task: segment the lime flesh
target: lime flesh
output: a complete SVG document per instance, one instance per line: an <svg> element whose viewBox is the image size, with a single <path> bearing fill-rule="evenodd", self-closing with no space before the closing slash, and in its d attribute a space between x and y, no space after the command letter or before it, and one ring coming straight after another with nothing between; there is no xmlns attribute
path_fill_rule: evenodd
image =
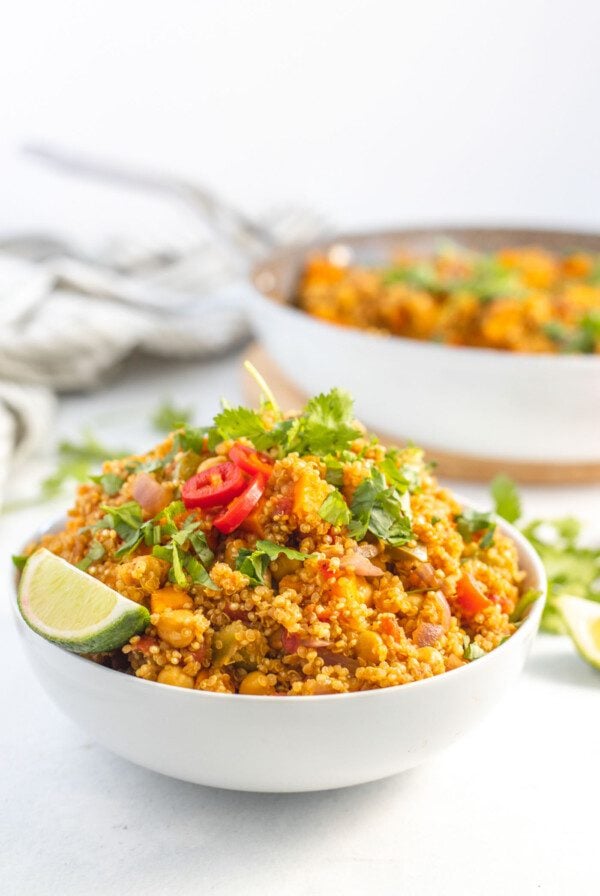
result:
<svg viewBox="0 0 600 896"><path fill-rule="evenodd" d="M18 605L23 618L30 628L48 640L77 653L90 653L111 651L125 644L131 636L144 630L149 623L149 614L146 608L124 597L98 580L42 547L29 558L21 575L18 593Z"/></svg>
<svg viewBox="0 0 600 896"><path fill-rule="evenodd" d="M565 595L555 599L555 604L576 647L583 658L594 667L600 669L600 603L575 596Z"/></svg>

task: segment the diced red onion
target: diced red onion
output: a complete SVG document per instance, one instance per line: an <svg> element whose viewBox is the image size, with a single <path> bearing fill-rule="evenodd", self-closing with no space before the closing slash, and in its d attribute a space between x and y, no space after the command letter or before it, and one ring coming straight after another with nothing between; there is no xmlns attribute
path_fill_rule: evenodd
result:
<svg viewBox="0 0 600 896"><path fill-rule="evenodd" d="M169 502L169 495L166 489L161 485L148 473L142 472L136 476L132 488L132 494L134 498L148 515L154 516L162 510Z"/></svg>

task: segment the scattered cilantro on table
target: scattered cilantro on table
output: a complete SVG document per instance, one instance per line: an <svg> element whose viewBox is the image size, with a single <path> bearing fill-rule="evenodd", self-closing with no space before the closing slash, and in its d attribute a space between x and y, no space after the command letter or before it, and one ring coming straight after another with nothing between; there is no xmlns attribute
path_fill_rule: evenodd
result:
<svg viewBox="0 0 600 896"><path fill-rule="evenodd" d="M519 529L537 551L544 565L548 580L548 593L541 624L541 630L551 633L568 633L555 603L557 598L566 594L578 596L593 601L600 602L600 546L595 548L581 546L582 525L577 519L570 517L550 519L535 519L526 524L521 521L521 504L516 486L508 477L500 476L493 481L491 489L495 502L496 513L511 522L518 524ZM522 596L520 603L525 600L527 594Z"/></svg>
<svg viewBox="0 0 600 896"><path fill-rule="evenodd" d="M191 423L193 412L191 408L184 408L175 406L170 400L164 400L156 409L152 415L151 421L155 430L167 434Z"/></svg>

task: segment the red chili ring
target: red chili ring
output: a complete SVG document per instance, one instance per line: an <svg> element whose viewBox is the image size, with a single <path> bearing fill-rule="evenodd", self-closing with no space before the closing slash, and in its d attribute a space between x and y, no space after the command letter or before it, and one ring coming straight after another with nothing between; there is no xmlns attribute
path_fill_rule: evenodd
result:
<svg viewBox="0 0 600 896"><path fill-rule="evenodd" d="M226 509L218 516L213 521L214 526L223 534L229 534L239 527L255 507L258 503L265 490L267 482L264 476L258 474L250 483L243 493L236 497Z"/></svg>
<svg viewBox="0 0 600 896"><path fill-rule="evenodd" d="M228 460L197 473L185 482L182 488L182 499L187 509L200 508L211 508L225 505L243 492L247 484L247 480L238 466Z"/></svg>
<svg viewBox="0 0 600 896"><path fill-rule="evenodd" d="M270 457L248 446L238 442L233 445L229 452L230 459L243 471L253 476L260 474L269 479L273 468L273 463Z"/></svg>

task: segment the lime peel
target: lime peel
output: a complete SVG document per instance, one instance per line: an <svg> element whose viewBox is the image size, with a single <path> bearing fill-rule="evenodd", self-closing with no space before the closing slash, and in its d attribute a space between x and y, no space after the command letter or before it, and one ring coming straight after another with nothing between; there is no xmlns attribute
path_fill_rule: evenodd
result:
<svg viewBox="0 0 600 896"><path fill-rule="evenodd" d="M581 656L595 668L600 669L600 603L576 596L564 595L555 599L554 604L560 614L569 634Z"/></svg>
<svg viewBox="0 0 600 896"><path fill-rule="evenodd" d="M48 640L76 653L97 653L111 651L125 644L134 634L142 632L149 623L149 613L145 607L121 595L103 583L44 548L40 548L29 558L22 572L18 592L18 606L24 620L30 628Z"/></svg>

